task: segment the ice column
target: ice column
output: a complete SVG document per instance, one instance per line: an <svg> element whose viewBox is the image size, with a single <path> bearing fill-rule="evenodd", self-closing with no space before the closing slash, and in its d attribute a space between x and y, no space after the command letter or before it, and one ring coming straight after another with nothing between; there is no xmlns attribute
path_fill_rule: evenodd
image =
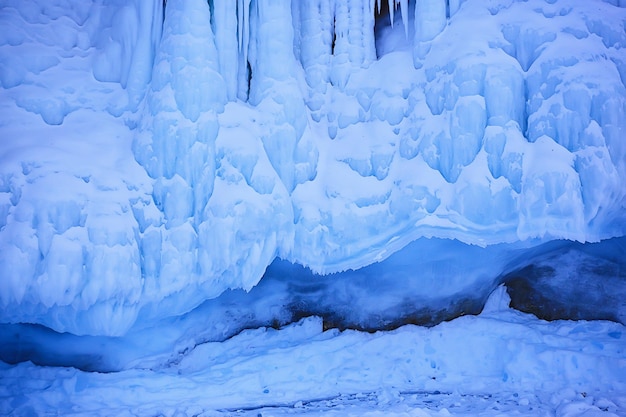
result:
<svg viewBox="0 0 626 417"><path fill-rule="evenodd" d="M163 224L138 218L142 234L140 238L143 256L143 275L146 280L144 295L148 300L153 293L162 296L179 292L188 287L186 283L197 269L197 225L203 221L203 211L213 191L215 174L215 141L218 130L217 113L223 110L227 97L225 84L219 73L218 57L210 24L210 7L204 0L167 0L163 37L154 67L151 84L146 95L143 114L133 144L135 158L155 180L153 194L154 204L161 210Z"/></svg>
<svg viewBox="0 0 626 417"><path fill-rule="evenodd" d="M293 52L294 40L290 0L259 0L252 3L251 26L251 40L249 60L252 72L250 88L250 104L257 106L273 117L273 126L262 139L265 150L272 165L281 179L287 190L292 191L295 186L295 168L294 155L298 141L302 135L307 122L304 100L295 77L299 69Z"/></svg>
<svg viewBox="0 0 626 417"><path fill-rule="evenodd" d="M334 20L334 3L330 0L303 0L293 3L294 18L299 19L298 44L299 57L305 72L307 84L315 91L325 92L327 83L329 79L329 71L333 48Z"/></svg>
<svg viewBox="0 0 626 417"><path fill-rule="evenodd" d="M167 221L177 224L192 216L200 213L211 194L214 171L214 143L218 129L216 113L222 111L227 98L224 82L219 73L218 57L210 24L210 10L208 4L200 0L168 0L164 28L164 34L155 65L151 84L147 94L144 115L134 142L135 157L146 169L151 177L158 180L155 190L155 203L164 210Z"/></svg>
<svg viewBox="0 0 626 417"><path fill-rule="evenodd" d="M251 0L237 0L237 29L238 51L237 83L237 97L243 101L247 101L249 95L250 69L248 57L250 46L250 32L251 34L250 18ZM253 6L256 8L256 4Z"/></svg>
<svg viewBox="0 0 626 417"><path fill-rule="evenodd" d="M135 0L119 8L112 17L111 26L99 34L95 43L98 50L93 67L94 77L100 81L119 82L127 90L129 98L129 108L134 111L145 94L146 87L150 81L154 56L161 34L163 10L163 0Z"/></svg>
<svg viewBox="0 0 626 417"><path fill-rule="evenodd" d="M217 114L223 111L228 98L226 85L220 73L219 58L211 25L211 10L206 0L168 0L166 5L163 35L154 65L151 83L146 94L142 116L137 128L133 144L133 151L136 159L154 180L153 195L154 204L160 211L159 216L148 217L139 209L136 216L140 228L140 242L142 257L142 276L145 280L142 296L146 303L156 303L155 311L167 311L171 315L181 314L219 290L203 282L212 278L209 274L200 275L198 256L199 244L198 229L206 220L205 208L214 190L216 163L215 143L219 128ZM159 313L146 311L147 315Z"/></svg>
<svg viewBox="0 0 626 417"><path fill-rule="evenodd" d="M416 68L421 68L423 60L430 49L430 43L438 34L442 32L446 24L446 0L418 0L415 9L415 34L414 57L414 64Z"/></svg>
<svg viewBox="0 0 626 417"><path fill-rule="evenodd" d="M264 95L269 86L267 80L285 80L293 75L295 70L295 59L293 53L293 27L291 21L291 9L289 0L272 1L266 0L256 0L256 16L257 24L253 47L255 53L253 67L255 85L250 87L256 90L250 94L255 96L255 101L260 101L259 95Z"/></svg>
<svg viewBox="0 0 626 417"><path fill-rule="evenodd" d="M126 86L129 96L129 104L131 109L136 109L139 103L145 94L146 88L150 80L155 53L161 36L163 9L163 2L160 0L153 0L149 1L137 1L139 13L139 31L137 39L137 46L134 50L133 57L128 73L127 86Z"/></svg>
<svg viewBox="0 0 626 417"><path fill-rule="evenodd" d="M231 0L214 0L212 25L215 36L215 42L218 54L219 62L219 70L225 82L229 101L237 98L239 62L238 22L237 3Z"/></svg>
<svg viewBox="0 0 626 417"><path fill-rule="evenodd" d="M335 6L335 25L334 30L335 34L332 65L331 70L331 82L340 88L345 87L353 68L367 67L376 57L374 31L374 16L373 3L369 1L357 0L348 0L346 1L336 1Z"/></svg>

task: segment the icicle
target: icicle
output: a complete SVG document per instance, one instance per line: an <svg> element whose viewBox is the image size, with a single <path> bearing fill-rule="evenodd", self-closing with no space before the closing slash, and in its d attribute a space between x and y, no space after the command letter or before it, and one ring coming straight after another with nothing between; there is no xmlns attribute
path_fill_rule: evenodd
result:
<svg viewBox="0 0 626 417"><path fill-rule="evenodd" d="M381 9L382 5L381 4L381 0L376 0L377 12L379 14L381 13Z"/></svg>
<svg viewBox="0 0 626 417"><path fill-rule="evenodd" d="M408 5L408 0L400 0L399 2L400 6L400 10L403 24L404 26L406 39L408 39L409 35L408 26L408 16L409 12Z"/></svg>
<svg viewBox="0 0 626 417"><path fill-rule="evenodd" d="M237 2L230 0L213 0L213 12L212 17L213 21L215 42L217 49L219 60L219 70L227 86L228 96L229 100L233 100L236 98L237 84L237 76L239 61L239 56L241 49L238 37L238 21Z"/></svg>
<svg viewBox="0 0 626 417"><path fill-rule="evenodd" d="M376 16L374 12L374 6L375 0L371 0L369 4L368 11L364 14L363 25L363 33L366 62L368 65L371 62L376 60L375 32L375 24Z"/></svg>
<svg viewBox="0 0 626 417"><path fill-rule="evenodd" d="M242 51L243 43L243 4L244 0L238 0L237 8L238 20L238 31L237 29L238 41L239 51L241 52Z"/></svg>
<svg viewBox="0 0 626 417"><path fill-rule="evenodd" d="M244 63L247 63L248 57L248 52L250 32L250 15L249 17L250 1L252 0L243 0L243 4L244 8L243 13L243 47Z"/></svg>
<svg viewBox="0 0 626 417"><path fill-rule="evenodd" d="M246 53L249 37L249 14L250 0L238 0L237 8L238 20L238 30L237 30L239 50L245 54L248 54Z"/></svg>
<svg viewBox="0 0 626 417"><path fill-rule="evenodd" d="M394 19L395 3L396 0L388 0L388 4L389 12L391 27L393 28L394 23Z"/></svg>

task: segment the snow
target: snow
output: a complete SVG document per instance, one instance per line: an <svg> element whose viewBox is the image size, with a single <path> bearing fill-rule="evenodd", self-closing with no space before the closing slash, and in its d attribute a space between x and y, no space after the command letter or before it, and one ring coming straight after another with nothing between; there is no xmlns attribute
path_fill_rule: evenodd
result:
<svg viewBox="0 0 626 417"><path fill-rule="evenodd" d="M492 296L484 313L478 316L468 316L431 328L406 326L390 332L367 333L352 331L323 330L321 318L312 317L278 330L267 328L247 330L224 342L200 344L164 369L137 369L114 373L89 373L70 368L36 367L29 363L2 367L2 412L23 415L52 410L64 415L196 415L209 416L232 415L375 415L422 416L509 415L610 416L623 415L626 406L624 372L624 326L608 322L544 322L507 308L506 294L501 286Z"/></svg>
<svg viewBox="0 0 626 417"><path fill-rule="evenodd" d="M449 0L301 0L183 0L153 1L0 0L0 360L0 414L124 415L230 415L340 414L345 415L618 415L626 413L623 327L626 315L623 297L626 221L626 55L624 0ZM511 306L550 319L590 320L546 322L510 308L502 283L513 298Z"/></svg>

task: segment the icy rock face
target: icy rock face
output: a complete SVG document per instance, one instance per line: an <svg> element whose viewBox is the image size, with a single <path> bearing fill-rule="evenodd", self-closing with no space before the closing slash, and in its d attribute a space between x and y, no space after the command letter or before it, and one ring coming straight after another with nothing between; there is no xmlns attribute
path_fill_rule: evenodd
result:
<svg viewBox="0 0 626 417"><path fill-rule="evenodd" d="M605 242L595 245L573 245L565 250L558 248L546 251L502 278L512 299L511 307L531 313L544 320L595 320L600 319L626 323L626 305L625 296L626 273L623 266L624 245L626 242L623 238L608 246Z"/></svg>
<svg viewBox="0 0 626 417"><path fill-rule="evenodd" d="M596 241L626 234L626 141L626 103L625 12L622 1L402 0L292 0L174 0L162 1L24 2L6 0L0 16L0 41L0 74L3 135L0 157L0 303L2 322L31 322L74 333L118 335L166 316L182 314L229 288L253 288L276 256L323 273L332 273L380 262L420 237L448 238L479 245L525 241L530 245L555 239ZM83 160L87 154L94 162L107 134L116 138L103 161L91 166ZM82 141L76 132L94 139L83 141L84 151L68 151ZM48 147L64 149L50 159L41 153ZM100 131L91 135L84 120L92 120ZM59 36L51 36L40 23L50 24ZM450 291L464 288L453 278ZM84 89L67 83L76 78Z"/></svg>

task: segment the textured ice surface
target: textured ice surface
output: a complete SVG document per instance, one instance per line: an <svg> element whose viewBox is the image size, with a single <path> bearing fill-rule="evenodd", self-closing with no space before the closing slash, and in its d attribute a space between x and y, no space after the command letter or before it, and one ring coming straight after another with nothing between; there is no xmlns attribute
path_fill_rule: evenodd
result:
<svg viewBox="0 0 626 417"><path fill-rule="evenodd" d="M552 249L548 248L535 258L528 259L523 265L503 278L511 295L513 308L532 313L543 319L550 320L562 319L581 320L596 320L600 319L618 321L626 325L626 270L623 262L626 242L623 238L608 246L609 241L594 245L574 245Z"/></svg>
<svg viewBox="0 0 626 417"><path fill-rule="evenodd" d="M624 320L626 125L625 0L167 0L0 0L0 415L242 415L555 416L563 417L624 415L626 408L624 324L606 321L545 321L510 309L504 281L516 307L544 318Z"/></svg>
<svg viewBox="0 0 626 417"><path fill-rule="evenodd" d="M58 331L94 335L122 335L134 326L148 326L165 317L183 314L230 288L252 289L276 256L326 274L358 268L383 260L418 238L454 239L479 246L521 242L529 246L556 239L590 242L625 235L626 115L625 13L620 2L551 0L507 1L488 0L399 2L309 0L300 2L168 0L164 11L162 1L3 1L0 11L0 111L0 318L3 323L36 323ZM467 282L457 280L432 291L464 292Z"/></svg>
<svg viewBox="0 0 626 417"><path fill-rule="evenodd" d="M181 316L160 320L156 327L138 321L124 337L80 336L58 333L42 326L26 324L0 324L0 360L10 363L29 361L43 366L71 366L87 371L107 372L135 368L161 368L177 361L196 345L224 341L249 328L268 327L279 328L307 317L320 317L324 329L355 329L371 332L395 329L409 323L431 327L458 317L493 310L494 306L484 301L495 288L504 282L512 299L511 306L549 320L611 320L626 324L624 243L625 238L584 245L568 241L554 241L530 248L519 244L500 244L481 248L443 239L418 239L383 261L354 271L320 276L301 266L278 260L270 265L261 281L249 291L229 290Z"/></svg>

